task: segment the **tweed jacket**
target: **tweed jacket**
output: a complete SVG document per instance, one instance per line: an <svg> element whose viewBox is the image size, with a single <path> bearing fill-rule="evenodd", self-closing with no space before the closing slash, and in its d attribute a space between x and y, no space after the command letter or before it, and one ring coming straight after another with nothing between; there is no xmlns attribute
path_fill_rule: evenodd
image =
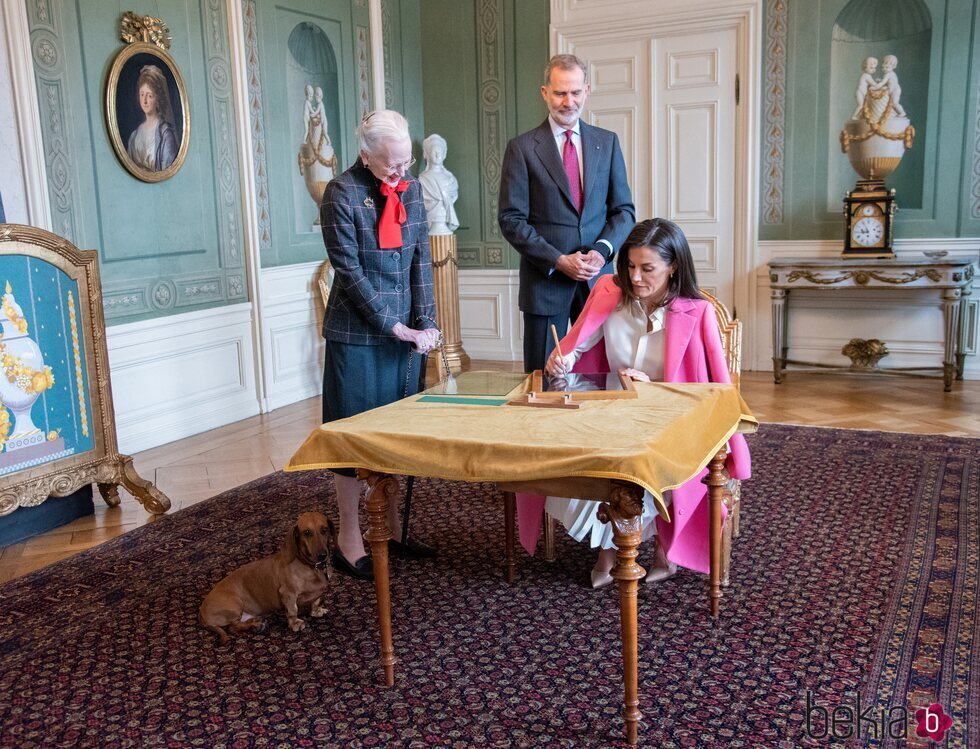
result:
<svg viewBox="0 0 980 749"><path fill-rule="evenodd" d="M320 208L321 229L328 257L335 274L323 321L322 334L326 340L365 345L377 345L392 338L392 329L397 322L419 329L436 327L434 288L426 215L420 185L414 177L407 175L408 189L400 195L408 217L402 227L403 246L399 249L379 249L378 224L386 199L380 192L380 182L359 160L326 186Z"/></svg>
<svg viewBox="0 0 980 749"><path fill-rule="evenodd" d="M616 133L580 122L584 193L582 214L578 213L572 201L568 180L548 118L540 126L511 140L507 146L502 168L498 220L503 235L521 256L519 276L519 309L537 315L554 315L568 309L578 282L553 269L561 254L571 254L583 247L596 248L608 261L600 274L589 282L590 290L601 275L612 273L612 251L595 243L600 239L608 240L614 251L620 247L635 223L635 214L623 156Z"/></svg>

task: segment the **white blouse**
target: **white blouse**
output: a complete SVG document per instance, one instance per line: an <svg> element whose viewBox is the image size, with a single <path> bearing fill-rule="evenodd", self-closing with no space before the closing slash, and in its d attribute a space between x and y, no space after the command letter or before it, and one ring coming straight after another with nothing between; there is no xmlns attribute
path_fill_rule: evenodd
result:
<svg viewBox="0 0 980 749"><path fill-rule="evenodd" d="M574 364L582 354L598 343L600 339L605 338L605 351L610 370L610 375L607 382L607 389L619 389L618 370L631 368L643 371L654 382L662 382L664 375L664 353L665 343L664 324L666 309L658 306L648 317L638 300L634 300L631 304L615 309L599 327L587 338L581 341L568 358L575 357L570 364ZM648 320L652 329L648 333Z"/></svg>

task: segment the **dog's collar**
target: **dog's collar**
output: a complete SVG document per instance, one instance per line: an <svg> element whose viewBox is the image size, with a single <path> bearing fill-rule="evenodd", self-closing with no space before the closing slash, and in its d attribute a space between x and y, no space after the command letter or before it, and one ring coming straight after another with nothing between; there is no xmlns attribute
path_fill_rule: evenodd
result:
<svg viewBox="0 0 980 749"><path fill-rule="evenodd" d="M301 554L297 553L296 558L306 565L318 571L324 571L330 564L329 557L320 562L314 562L307 559Z"/></svg>

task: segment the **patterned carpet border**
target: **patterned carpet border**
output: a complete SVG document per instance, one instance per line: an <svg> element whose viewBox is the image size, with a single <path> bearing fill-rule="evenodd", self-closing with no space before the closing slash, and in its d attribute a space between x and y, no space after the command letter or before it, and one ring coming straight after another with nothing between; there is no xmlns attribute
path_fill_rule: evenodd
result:
<svg viewBox="0 0 980 749"><path fill-rule="evenodd" d="M222 649L196 623L197 606L211 585L238 565L272 552L299 511L334 508L330 476L313 472L269 476L188 508L43 570L0 586L0 746L33 747L368 747L568 747L623 746L617 595L610 589L595 593L583 586L594 556L562 534L556 564L523 557L518 584L509 587L501 578L502 502L491 486L418 480L413 528L441 547L439 559L410 563L392 574L392 608L396 656L396 685L386 689L380 680L373 586L337 576L329 591L329 614L295 635L276 617L265 632L238 636ZM980 745L980 681L978 587L980 583L980 441L766 424L751 440L755 476L743 485L744 519L719 625L707 617L703 577L689 572L639 591L641 747L932 746L916 734L916 709L936 703L953 720L942 745L965 748ZM884 715L903 738L882 737L870 724Z"/></svg>

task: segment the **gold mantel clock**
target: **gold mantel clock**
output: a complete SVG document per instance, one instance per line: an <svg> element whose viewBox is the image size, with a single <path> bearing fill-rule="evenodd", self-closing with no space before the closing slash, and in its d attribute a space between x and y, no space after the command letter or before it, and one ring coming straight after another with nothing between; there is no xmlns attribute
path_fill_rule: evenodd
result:
<svg viewBox="0 0 980 749"><path fill-rule="evenodd" d="M845 247L841 256L857 258L895 258L892 250L893 236L893 217L896 206L894 189L886 189L882 183L866 184L862 179L854 190L846 193L844 200L845 230Z"/></svg>

